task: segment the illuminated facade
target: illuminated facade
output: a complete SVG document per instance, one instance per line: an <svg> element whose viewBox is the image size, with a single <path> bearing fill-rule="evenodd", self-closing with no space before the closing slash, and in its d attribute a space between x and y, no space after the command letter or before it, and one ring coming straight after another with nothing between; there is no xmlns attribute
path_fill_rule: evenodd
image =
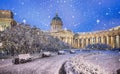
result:
<svg viewBox="0 0 120 74"><path fill-rule="evenodd" d="M51 35L56 38L58 38L64 42L69 44L73 46L75 48L85 48L87 45L92 44L100 43L109 45L113 48L120 48L120 26L107 30L103 31L99 31L84 33L82 33L84 32L75 34L69 30L64 30L63 31L62 26L60 23L58 23L63 21L60 19L61 20L56 19L58 18L54 19L56 16L52 19L51 30L52 30ZM54 24L54 21L57 21L55 20L59 21ZM59 18L58 15L57 17Z"/></svg>
<svg viewBox="0 0 120 74"><path fill-rule="evenodd" d="M14 19L13 18L13 13L11 11L7 10L0 10L0 31L2 31L9 27L14 26L12 25L16 25L16 23Z"/></svg>
<svg viewBox="0 0 120 74"><path fill-rule="evenodd" d="M53 32L57 32L62 30L62 28L63 24L61 19L56 12L56 16L52 19L51 26L51 31Z"/></svg>
<svg viewBox="0 0 120 74"><path fill-rule="evenodd" d="M100 43L109 45L113 48L120 48L120 26L107 30L103 31L99 31L86 33L79 33L74 35L74 41L73 44L74 42L74 47L79 48L83 48L89 44L93 44Z"/></svg>

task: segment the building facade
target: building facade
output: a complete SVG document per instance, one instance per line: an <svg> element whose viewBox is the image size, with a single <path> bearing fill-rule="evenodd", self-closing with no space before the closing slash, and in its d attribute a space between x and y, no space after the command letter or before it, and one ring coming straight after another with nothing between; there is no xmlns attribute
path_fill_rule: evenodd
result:
<svg viewBox="0 0 120 74"><path fill-rule="evenodd" d="M120 26L107 30L101 31L90 32L84 33L78 33L76 34L72 32L69 30L63 30L62 27L63 26L61 18L58 16L58 14L52 19L51 26L51 32L50 34L54 37L59 39L66 43L70 44L72 47L77 48L84 48L88 45L91 44L95 44L99 43L106 44L112 47L113 48L120 48Z"/></svg>
<svg viewBox="0 0 120 74"><path fill-rule="evenodd" d="M57 13L55 17L53 17L51 24L51 28L50 35L54 37L55 38L57 38L62 41L69 44L69 45L73 45L73 41L74 33L69 30L65 30L62 28L63 24L62 20L61 19L58 15Z"/></svg>
<svg viewBox="0 0 120 74"><path fill-rule="evenodd" d="M62 28L63 24L61 19L56 12L56 16L52 19L51 26L51 32L57 32L62 30Z"/></svg>
<svg viewBox="0 0 120 74"><path fill-rule="evenodd" d="M13 18L13 13L11 11L7 10L0 10L0 31L2 31L9 27L10 27L17 24L15 20Z"/></svg>
<svg viewBox="0 0 120 74"><path fill-rule="evenodd" d="M75 47L78 48L83 48L90 44L95 44L99 43L106 44L112 47L113 48L120 48L120 26L107 30L103 31L99 31L86 33L79 33L74 35L74 42L73 42Z"/></svg>

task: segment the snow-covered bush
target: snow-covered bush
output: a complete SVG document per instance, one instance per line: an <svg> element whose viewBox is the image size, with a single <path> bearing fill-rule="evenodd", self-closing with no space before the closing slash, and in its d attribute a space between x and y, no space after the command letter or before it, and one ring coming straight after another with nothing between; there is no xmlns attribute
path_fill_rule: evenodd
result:
<svg viewBox="0 0 120 74"><path fill-rule="evenodd" d="M35 27L30 27L32 26L24 24L21 24L14 26L5 30L6 31L0 32L0 42L3 44L1 48L0 49L4 51L8 51L6 52L13 55L15 54L26 53L30 52L28 53L40 52L42 50L49 50L54 51L66 48L68 48L68 45L56 38L54 38L45 32L41 31L40 29Z"/></svg>

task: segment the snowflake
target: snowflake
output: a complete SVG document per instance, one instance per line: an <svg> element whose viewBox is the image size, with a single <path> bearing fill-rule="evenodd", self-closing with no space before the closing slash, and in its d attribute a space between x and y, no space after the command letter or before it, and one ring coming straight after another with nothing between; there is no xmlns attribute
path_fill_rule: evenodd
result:
<svg viewBox="0 0 120 74"><path fill-rule="evenodd" d="M26 23L26 21L27 20L23 19L23 23Z"/></svg>
<svg viewBox="0 0 120 74"><path fill-rule="evenodd" d="M56 2L59 3L59 1Z"/></svg>
<svg viewBox="0 0 120 74"><path fill-rule="evenodd" d="M65 3L67 2L64 0L64 4Z"/></svg>
<svg viewBox="0 0 120 74"><path fill-rule="evenodd" d="M67 30L67 28L64 28L64 30Z"/></svg>
<svg viewBox="0 0 120 74"><path fill-rule="evenodd" d="M17 15L17 13L14 13L14 15Z"/></svg>
<svg viewBox="0 0 120 74"><path fill-rule="evenodd" d="M120 14L120 11L117 13Z"/></svg>
<svg viewBox="0 0 120 74"><path fill-rule="evenodd" d="M109 12L111 12L111 8L108 8Z"/></svg>
<svg viewBox="0 0 120 74"><path fill-rule="evenodd" d="M24 2L21 2L22 5L24 5Z"/></svg>
<svg viewBox="0 0 120 74"><path fill-rule="evenodd" d="M106 24L102 24L105 26L106 26Z"/></svg>
<svg viewBox="0 0 120 74"><path fill-rule="evenodd" d="M100 20L98 19L96 20L97 24L100 23Z"/></svg>
<svg viewBox="0 0 120 74"><path fill-rule="evenodd" d="M50 16L49 14L48 18L52 17Z"/></svg>
<svg viewBox="0 0 120 74"><path fill-rule="evenodd" d="M71 17L74 18L74 15Z"/></svg>
<svg viewBox="0 0 120 74"><path fill-rule="evenodd" d="M106 13L106 15L109 15L109 13Z"/></svg>
<svg viewBox="0 0 120 74"><path fill-rule="evenodd" d="M70 7L73 7L71 4Z"/></svg>
<svg viewBox="0 0 120 74"><path fill-rule="evenodd" d="M101 5L101 2L98 2L99 5Z"/></svg>

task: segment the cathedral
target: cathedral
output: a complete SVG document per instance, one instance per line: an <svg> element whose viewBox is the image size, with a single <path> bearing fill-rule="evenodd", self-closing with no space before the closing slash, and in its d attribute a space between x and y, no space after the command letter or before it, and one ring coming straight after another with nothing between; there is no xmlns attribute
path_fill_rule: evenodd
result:
<svg viewBox="0 0 120 74"><path fill-rule="evenodd" d="M55 38L57 38L62 41L69 44L69 45L73 45L73 41L74 33L69 30L63 29L63 24L62 19L58 16L57 12L54 18L53 16L53 18L50 25L51 25L51 29L50 34L51 35Z"/></svg>
<svg viewBox="0 0 120 74"><path fill-rule="evenodd" d="M51 30L50 34L55 38L57 38L61 40L66 43L70 44L72 47L77 48L85 48L87 45L92 44L98 44L96 43L106 44L112 47L113 48L120 48L120 26L110 29L106 30L90 32L84 33L85 32L81 33L73 33L73 32L69 30L65 30L62 28L63 24L62 20L58 15L57 13L53 19L52 18L51 26Z"/></svg>
<svg viewBox="0 0 120 74"><path fill-rule="evenodd" d="M120 48L120 26L115 27L107 30L97 31L92 32L74 33L70 30L64 29L63 28L64 23L63 23L61 18L60 18L58 14L56 14L55 17L54 16L50 24L51 26L51 28L49 32L47 33L50 35L54 37L54 38L58 38L60 40L70 45L75 48L84 48L90 44L98 44L96 43L106 44L112 47L113 48ZM13 17L13 13L11 11L7 10L0 10L0 31L4 31L7 28L17 24Z"/></svg>

